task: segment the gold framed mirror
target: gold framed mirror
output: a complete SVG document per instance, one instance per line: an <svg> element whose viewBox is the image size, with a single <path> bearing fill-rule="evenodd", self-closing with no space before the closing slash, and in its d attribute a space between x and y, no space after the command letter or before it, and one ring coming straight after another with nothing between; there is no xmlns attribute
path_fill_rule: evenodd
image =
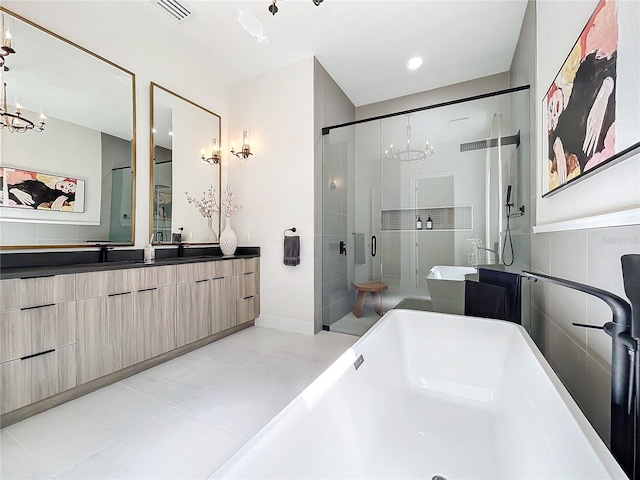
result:
<svg viewBox="0 0 640 480"><path fill-rule="evenodd" d="M181 242L192 244L206 244L217 243L220 232L220 216L216 209L220 202L221 180L221 164L219 148L221 135L221 116L151 81L150 187L150 228L149 235L154 244L163 244Z"/></svg>
<svg viewBox="0 0 640 480"><path fill-rule="evenodd" d="M0 178L2 182L2 197L0 201L0 249L16 249L62 247L81 247L97 243L134 244L135 215L135 75L114 63L0 6L4 39L9 28L15 52L4 57L0 86L6 85L6 93L2 93L4 127L0 131ZM44 129L40 134L34 129L20 133L6 124L16 121L17 112L38 125L40 115L46 115ZM35 192L45 190L50 199L46 201Z"/></svg>

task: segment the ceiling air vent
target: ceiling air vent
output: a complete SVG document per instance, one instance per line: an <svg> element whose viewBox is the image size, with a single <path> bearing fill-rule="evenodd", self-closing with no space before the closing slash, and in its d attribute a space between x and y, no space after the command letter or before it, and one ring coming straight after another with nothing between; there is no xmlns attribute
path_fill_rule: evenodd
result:
<svg viewBox="0 0 640 480"><path fill-rule="evenodd" d="M182 4L175 0L159 0L155 3L168 13L179 22L183 22L193 14Z"/></svg>

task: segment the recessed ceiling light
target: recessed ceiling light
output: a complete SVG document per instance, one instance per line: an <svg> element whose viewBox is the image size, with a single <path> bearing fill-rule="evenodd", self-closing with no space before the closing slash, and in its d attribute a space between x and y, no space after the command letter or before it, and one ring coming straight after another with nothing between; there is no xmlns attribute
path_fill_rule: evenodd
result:
<svg viewBox="0 0 640 480"><path fill-rule="evenodd" d="M418 57L413 57L408 61L407 66L410 70L415 70L421 66L423 61L422 62L422 58Z"/></svg>

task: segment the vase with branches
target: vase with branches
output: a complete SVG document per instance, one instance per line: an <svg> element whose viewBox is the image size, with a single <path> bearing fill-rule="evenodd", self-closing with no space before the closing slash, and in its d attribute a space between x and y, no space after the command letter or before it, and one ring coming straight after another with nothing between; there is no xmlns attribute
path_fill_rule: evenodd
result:
<svg viewBox="0 0 640 480"><path fill-rule="evenodd" d="M219 211L225 218L225 227L220 236L220 247L224 256L229 256L234 254L237 247L237 237L231 226L231 217L233 213L243 208L242 205L235 203L232 189L230 184L227 184L221 199Z"/></svg>
<svg viewBox="0 0 640 480"><path fill-rule="evenodd" d="M216 243L218 240L216 233L213 229L212 222L212 217L220 214L220 207L217 201L215 188L211 185L207 191L203 192L202 198L200 199L193 197L187 192L185 192L188 203L194 205L202 216L207 219L207 230L203 240L204 243Z"/></svg>

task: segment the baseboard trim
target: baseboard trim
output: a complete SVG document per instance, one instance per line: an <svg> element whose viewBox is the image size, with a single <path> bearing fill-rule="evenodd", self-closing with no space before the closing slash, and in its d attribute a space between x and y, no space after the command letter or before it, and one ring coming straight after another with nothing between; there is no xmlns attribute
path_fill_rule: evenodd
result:
<svg viewBox="0 0 640 480"><path fill-rule="evenodd" d="M314 335L314 321L306 322L301 320L279 317L264 315L260 315L255 321L256 326L276 329L281 330L308 335Z"/></svg>

